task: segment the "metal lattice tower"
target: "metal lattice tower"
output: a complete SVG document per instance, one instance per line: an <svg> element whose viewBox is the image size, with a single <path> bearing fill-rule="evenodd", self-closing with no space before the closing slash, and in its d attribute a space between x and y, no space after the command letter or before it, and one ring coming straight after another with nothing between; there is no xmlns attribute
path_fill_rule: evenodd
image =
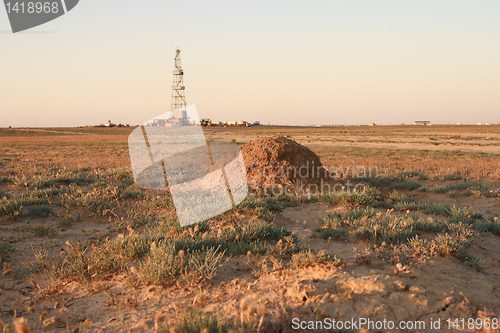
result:
<svg viewBox="0 0 500 333"><path fill-rule="evenodd" d="M179 47L176 51L174 72L173 73L174 78L173 79L171 109L173 117L178 118L185 118L186 110L185 91L185 87L183 81L183 77L184 73L182 69Z"/></svg>

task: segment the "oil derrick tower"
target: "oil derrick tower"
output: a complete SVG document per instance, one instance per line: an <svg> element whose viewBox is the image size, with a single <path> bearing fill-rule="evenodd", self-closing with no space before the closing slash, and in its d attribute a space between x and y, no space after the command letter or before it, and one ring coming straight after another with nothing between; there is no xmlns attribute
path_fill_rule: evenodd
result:
<svg viewBox="0 0 500 333"><path fill-rule="evenodd" d="M172 118L179 118L187 121L186 103L185 98L185 87L183 81L183 76L184 74L181 63L180 51L178 47L176 50L175 63L173 74L172 99L171 104Z"/></svg>

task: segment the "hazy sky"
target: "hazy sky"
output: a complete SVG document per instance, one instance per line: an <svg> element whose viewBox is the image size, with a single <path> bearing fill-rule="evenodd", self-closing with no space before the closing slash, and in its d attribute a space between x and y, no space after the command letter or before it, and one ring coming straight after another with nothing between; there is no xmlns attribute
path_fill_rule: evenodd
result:
<svg viewBox="0 0 500 333"><path fill-rule="evenodd" d="M500 122L500 0L466 1L294 1L179 1L81 0L77 7L63 17L23 33L11 34L5 9L0 7L0 126L71 126L103 123L110 119L115 122L138 124L170 110L173 61L176 47L180 46L185 75L187 104L196 104L200 116L220 120L259 120L263 123L296 124L365 124L372 122L383 124L409 123L417 119L445 123Z"/></svg>

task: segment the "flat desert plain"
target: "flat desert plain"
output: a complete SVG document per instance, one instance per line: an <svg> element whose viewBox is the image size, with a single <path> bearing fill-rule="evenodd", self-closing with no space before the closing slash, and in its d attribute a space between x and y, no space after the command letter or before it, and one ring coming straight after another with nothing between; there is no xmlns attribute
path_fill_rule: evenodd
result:
<svg viewBox="0 0 500 333"><path fill-rule="evenodd" d="M240 145L278 135L294 141L315 152L338 184L362 184L363 193L310 193L299 195L249 195L242 203L228 212L192 226L180 227L169 191L142 190L134 183L126 140L133 128L76 128L0 129L0 331L11 332L242 332L401 331L419 332L472 331L498 332L500 304L500 126L431 126L372 126L302 127L258 126L247 128L206 128L207 140L232 142ZM374 326L339 327L363 319ZM392 322L394 327L375 327ZM335 319L337 326L327 327Z"/></svg>

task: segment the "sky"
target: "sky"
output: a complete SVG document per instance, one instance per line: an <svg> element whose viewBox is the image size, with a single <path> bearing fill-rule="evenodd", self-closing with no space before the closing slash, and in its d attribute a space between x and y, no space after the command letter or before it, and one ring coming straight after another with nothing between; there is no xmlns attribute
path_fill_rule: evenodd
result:
<svg viewBox="0 0 500 333"><path fill-rule="evenodd" d="M58 19L24 32L12 34L5 9L0 8L0 127L32 127L92 125L108 122L138 124L170 110L175 48L180 47L188 104L195 104L201 119L258 121L265 124L305 125L310 124L392 124L411 123L415 120L428 120L434 123L500 123L500 0L469 1L457 0L427 1L368 0L350 1L236 1L82 0L74 9Z"/></svg>

